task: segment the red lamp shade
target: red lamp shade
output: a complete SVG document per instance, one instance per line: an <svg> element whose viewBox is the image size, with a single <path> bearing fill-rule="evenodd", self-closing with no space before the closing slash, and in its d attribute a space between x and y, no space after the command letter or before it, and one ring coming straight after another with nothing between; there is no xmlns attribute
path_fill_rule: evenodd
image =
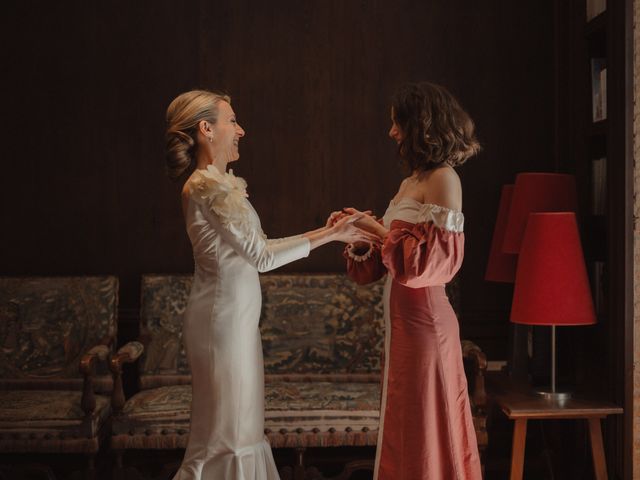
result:
<svg viewBox="0 0 640 480"><path fill-rule="evenodd" d="M511 322L533 325L583 325L594 324L596 320L575 214L570 212L559 212L555 213L530 213L519 257L511 313Z"/></svg>
<svg viewBox="0 0 640 480"><path fill-rule="evenodd" d="M522 173L517 175L502 248L503 253L518 254L520 249L529 213L542 212L577 212L577 198L575 180L573 175L550 173Z"/></svg>
<svg viewBox="0 0 640 480"><path fill-rule="evenodd" d="M498 282L513 283L515 279L517 260L517 256L512 254L506 254L502 252L502 248L513 191L515 185L504 185L502 188L497 217L494 229L490 252L484 279L488 281Z"/></svg>

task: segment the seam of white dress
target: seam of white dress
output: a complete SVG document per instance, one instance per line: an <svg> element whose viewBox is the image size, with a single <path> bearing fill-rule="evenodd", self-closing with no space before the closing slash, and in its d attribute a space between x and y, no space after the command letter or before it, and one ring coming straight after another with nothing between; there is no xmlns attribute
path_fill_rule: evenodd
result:
<svg viewBox="0 0 640 480"><path fill-rule="evenodd" d="M208 368L210 385L215 385L214 371L215 365L213 357L212 334L211 329L213 328L213 324L212 320L214 315L214 312L218 304L218 300L220 273L219 250L219 243L222 239L220 233L216 231L216 241L214 244L214 249L216 260L215 264L216 266L216 280L214 294L214 301L211 309L207 329L208 327ZM209 447L207 444L207 451L209 454Z"/></svg>

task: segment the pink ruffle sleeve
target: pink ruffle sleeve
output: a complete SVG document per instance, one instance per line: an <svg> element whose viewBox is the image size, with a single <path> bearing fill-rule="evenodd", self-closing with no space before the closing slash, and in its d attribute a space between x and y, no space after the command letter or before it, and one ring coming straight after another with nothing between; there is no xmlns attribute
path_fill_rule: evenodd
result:
<svg viewBox="0 0 640 480"><path fill-rule="evenodd" d="M386 274L386 270L382 262L381 251L379 246L370 244L368 248L358 251L351 243L345 247L343 255L347 262L347 276L358 284L363 285L374 282Z"/></svg>
<svg viewBox="0 0 640 480"><path fill-rule="evenodd" d="M461 266L464 253L464 233L446 230L430 222L414 224L394 219L381 251L382 262L388 271L397 282L412 288L418 288L446 284L453 278Z"/></svg>

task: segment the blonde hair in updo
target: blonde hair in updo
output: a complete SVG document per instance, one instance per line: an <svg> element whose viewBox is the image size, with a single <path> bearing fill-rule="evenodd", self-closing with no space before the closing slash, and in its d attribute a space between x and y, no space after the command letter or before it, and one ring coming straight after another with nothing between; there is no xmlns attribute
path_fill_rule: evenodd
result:
<svg viewBox="0 0 640 480"><path fill-rule="evenodd" d="M193 90L181 94L172 101L167 109L166 116L167 127L166 136L166 153L167 171L170 178L177 179L184 174L195 160L197 145L197 134L199 121L205 120L212 124L216 124L218 113L218 105L221 100L230 103L231 99L228 95L202 90Z"/></svg>

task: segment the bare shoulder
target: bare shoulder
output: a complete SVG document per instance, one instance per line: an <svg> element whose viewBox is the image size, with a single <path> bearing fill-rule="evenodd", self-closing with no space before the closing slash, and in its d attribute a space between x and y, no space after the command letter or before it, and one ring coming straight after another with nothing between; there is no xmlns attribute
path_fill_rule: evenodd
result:
<svg viewBox="0 0 640 480"><path fill-rule="evenodd" d="M430 176L428 177L428 181L430 181L432 187L440 186L448 188L456 188L461 186L461 184L459 176L453 167L447 165L436 169L432 171Z"/></svg>
<svg viewBox="0 0 640 480"><path fill-rule="evenodd" d="M431 203L455 210L462 210L462 190L460 178L454 168L448 165L433 170L423 179L422 184L425 199L425 203Z"/></svg>

